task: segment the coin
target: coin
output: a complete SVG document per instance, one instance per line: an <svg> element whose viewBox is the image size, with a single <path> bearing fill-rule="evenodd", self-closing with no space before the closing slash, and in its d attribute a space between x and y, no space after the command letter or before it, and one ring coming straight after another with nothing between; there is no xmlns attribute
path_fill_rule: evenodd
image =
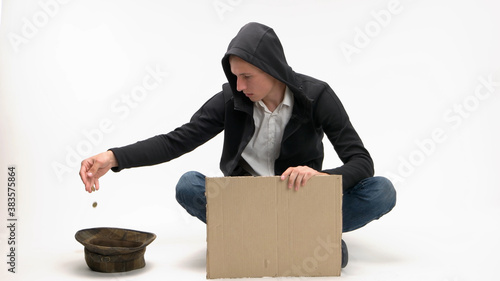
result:
<svg viewBox="0 0 500 281"><path fill-rule="evenodd" d="M95 208L97 207L97 202L93 202L92 207Z"/></svg>

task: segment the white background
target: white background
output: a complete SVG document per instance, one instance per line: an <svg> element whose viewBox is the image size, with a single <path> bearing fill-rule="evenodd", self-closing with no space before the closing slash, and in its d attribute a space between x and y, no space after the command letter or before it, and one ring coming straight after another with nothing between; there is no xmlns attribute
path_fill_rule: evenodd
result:
<svg viewBox="0 0 500 281"><path fill-rule="evenodd" d="M244 24L255 21L272 26L282 41L289 64L298 72L327 81L343 102L355 127L374 158L377 175L391 177L399 194L397 206L390 214L364 228L344 235L350 251L350 261L341 278L347 280L496 280L499 261L500 191L495 176L499 169L500 41L500 5L493 1L364 1L268 1L260 0L124 1L63 0L17 1L2 2L0 33L0 168L0 216L7 225L7 167L15 164L17 171L17 274L8 273L5 261L0 264L1 280L156 280L160 278L183 280L205 280L206 226L189 215L175 202L174 187L180 175L189 170L197 170L211 176L221 176L218 167L222 140L221 135L191 153L165 164L110 173L101 179L101 190L92 194L86 193L78 175L80 161L91 155L169 131L187 122L194 111L219 90L225 81L220 62L229 42ZM145 269L122 274L101 274L90 271L84 262L83 247L73 238L77 230L96 226L116 226L154 232L159 236L147 249ZM0 261L7 260L7 229L4 225L0 230ZM340 164L328 142L324 167L334 167ZM138 91L145 81L155 86L139 95ZM152 81L151 70L161 73Z"/></svg>

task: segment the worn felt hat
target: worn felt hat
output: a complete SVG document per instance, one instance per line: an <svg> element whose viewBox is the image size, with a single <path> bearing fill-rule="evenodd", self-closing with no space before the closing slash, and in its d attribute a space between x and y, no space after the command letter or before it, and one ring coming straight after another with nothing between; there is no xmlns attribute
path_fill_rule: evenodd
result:
<svg viewBox="0 0 500 281"><path fill-rule="evenodd" d="M115 272L123 272L138 269L145 266L144 254L147 246L156 238L156 234L133 230L117 228L107 228L98 228L84 229L79 231L74 235L77 241L84 245L85 259L88 266L94 271L110 273Z"/></svg>

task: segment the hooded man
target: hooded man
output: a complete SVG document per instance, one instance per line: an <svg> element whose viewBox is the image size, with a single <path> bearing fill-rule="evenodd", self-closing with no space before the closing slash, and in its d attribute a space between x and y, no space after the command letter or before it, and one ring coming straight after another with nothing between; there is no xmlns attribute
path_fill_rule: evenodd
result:
<svg viewBox="0 0 500 281"><path fill-rule="evenodd" d="M247 23L230 43L221 63L229 83L222 85L222 90L210 99L194 114L189 122L167 134L161 135L120 148L114 148L83 161L80 175L87 191L92 193L92 187L99 189L99 178L111 169L115 172L128 168L158 164L169 161L193 150L224 130L224 141L220 168L225 176L281 176L281 180L288 180L288 187L297 189L305 184L312 177L319 174L333 174L342 175L343 189L343 233L359 228L389 212L395 205L396 193L392 183L384 177L373 177L374 169L371 157L351 123L347 114L339 99L327 83L293 71L287 63L281 43L273 29L258 23ZM176 199L189 213L206 223L205 175L193 171L183 174L176 187ZM322 169L324 155L322 139L325 134L343 163L341 167ZM347 247L342 240L342 268L347 264Z"/></svg>

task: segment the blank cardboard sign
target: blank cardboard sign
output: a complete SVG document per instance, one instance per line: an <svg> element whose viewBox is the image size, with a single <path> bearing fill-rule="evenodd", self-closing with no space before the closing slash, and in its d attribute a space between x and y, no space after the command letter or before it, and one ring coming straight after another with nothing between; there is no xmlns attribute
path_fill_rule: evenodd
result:
<svg viewBox="0 0 500 281"><path fill-rule="evenodd" d="M298 190L288 189L286 181L281 181L280 177L227 177L206 179L207 214L207 278L271 277L286 276L339 276L341 271L342 193L342 179L338 174L328 176L315 176L308 181L307 185Z"/></svg>

